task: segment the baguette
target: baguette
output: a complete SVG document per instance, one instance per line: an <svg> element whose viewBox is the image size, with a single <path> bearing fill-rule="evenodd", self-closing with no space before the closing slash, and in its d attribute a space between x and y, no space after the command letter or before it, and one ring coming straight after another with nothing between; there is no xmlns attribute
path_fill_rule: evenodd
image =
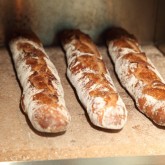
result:
<svg viewBox="0 0 165 165"><path fill-rule="evenodd" d="M127 117L127 111L123 102L121 98L117 92L115 88L109 73L104 63L103 62L102 57L94 44L89 36L85 34L78 30L65 30L61 36L61 40L63 47L66 52L68 68L67 69L67 75L70 81L75 88L77 92L79 98L83 105L87 110L90 119L93 124L99 127L110 129L119 129L123 128L124 124L126 123Z"/></svg>
<svg viewBox="0 0 165 165"><path fill-rule="evenodd" d="M111 28L107 34L107 40L106 38L109 53L114 63L116 72L118 76L120 81L127 91L128 91L135 101L137 108L155 123L162 126L165 126L165 82L155 67L150 60L142 50L137 40L133 35L128 33L128 32L121 28Z"/></svg>
<svg viewBox="0 0 165 165"><path fill-rule="evenodd" d="M70 121L70 116L68 111L65 105L63 88L62 87L58 73L54 65L50 60L43 47L41 42L34 33L28 33L24 32L15 37L10 40L9 45L11 50L14 63L17 74L19 80L23 90L21 100L21 104L23 111L27 114L30 121L33 126L37 131L49 133L53 133L62 132L66 130L68 125Z"/></svg>

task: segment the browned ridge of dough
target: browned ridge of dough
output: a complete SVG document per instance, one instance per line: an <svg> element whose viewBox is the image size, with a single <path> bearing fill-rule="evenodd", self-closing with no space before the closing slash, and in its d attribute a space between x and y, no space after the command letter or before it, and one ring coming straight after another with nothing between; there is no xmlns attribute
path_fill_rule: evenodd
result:
<svg viewBox="0 0 165 165"><path fill-rule="evenodd" d="M33 73L29 78L29 80L33 87L39 90L40 89L44 89L44 91L36 94L33 96L33 100L36 100L41 103L52 105L55 107L57 106L58 99L57 95L58 95L56 90L53 86L52 84L52 80L56 80L54 76L47 67L44 57L47 58L43 52L37 49L30 44L26 43L21 43L18 45L18 49L22 49L26 55L25 55L24 59L26 62L26 64L31 66L31 69ZM33 58L31 57L40 57L38 58Z"/></svg>
<svg viewBox="0 0 165 165"><path fill-rule="evenodd" d="M81 72L84 74L80 77L78 81L83 83L84 79L89 79L89 81L85 84L84 85L84 89L82 90L89 91L89 96L92 98L100 97L101 98L105 101L105 106L101 108L98 115L99 117L99 122L101 126L102 124L103 118L105 111L108 107L112 107L115 109L119 97L117 92L111 87L113 86L107 79L105 74L109 74L107 70L100 54L95 44L94 44L89 36L83 33L79 30L67 30L62 33L61 38L62 43L64 47L70 44L73 46L75 50L81 53L79 57L73 50L73 54L69 58L74 58L69 65L69 69L73 75L75 75ZM114 120L118 125L121 121L121 118L126 118L126 114L123 114L123 116L120 114L119 116L115 115L111 118L116 118L111 120L113 121ZM93 102L91 111L96 114L95 106L96 103ZM98 86L93 89L92 86L95 86L94 85ZM114 114L117 114L117 112L114 112ZM88 71L83 71L87 69ZM105 90L102 89L107 89Z"/></svg>
<svg viewBox="0 0 165 165"><path fill-rule="evenodd" d="M24 55L23 59L19 58L18 58L16 62L19 66L19 62L23 62L24 61L26 65L30 68L32 74L27 78L29 83L30 83L30 87L25 90L36 90L40 92L36 92L32 97L32 100L36 103L38 107L30 113L32 113L32 119L30 119L33 126L39 131L47 132L51 132L53 133L58 132L65 131L70 119L68 118L70 117L63 113L67 110L65 108L62 104L58 103L60 102L59 99L61 96L59 96L58 89L59 80L56 79L56 77L49 68L47 63L46 62L46 58L49 62L49 59L42 49L43 48L42 44L38 38L32 33L24 33L26 34L22 36L18 36L11 41L11 44L15 44L15 43L18 39L17 46L16 44L18 52L22 52ZM21 98L21 102L22 108L27 114L28 109L25 110L24 95L26 95L26 91L24 91L26 87L23 86L23 93ZM53 83L57 84L57 89L53 84ZM24 42L21 42L21 38L22 40ZM26 105L26 109L28 105Z"/></svg>
<svg viewBox="0 0 165 165"><path fill-rule="evenodd" d="M72 40L76 41L73 44L76 48L79 51L84 53L91 53L92 55L93 56L85 55L77 57L72 65L69 66L73 74L75 74L86 68L88 68L96 72L96 74L92 73L84 73L84 77L86 77L90 79L90 80L85 86L86 90L88 90L95 84L102 85L98 88L93 90L89 93L91 96L103 97L107 104L106 106L115 106L117 101L118 97L117 93L108 85L109 83L105 77L105 75L103 75L107 73L107 71L99 53L96 46L94 45L89 36L85 34L78 30L70 30L72 31L67 31L67 33L64 32L66 40L64 38L64 43L67 39L67 42L70 42ZM105 87L109 90L107 91L101 91L102 89L102 87ZM76 63L79 62L79 64L74 67L75 62ZM78 81L82 81L82 77L81 79Z"/></svg>
<svg viewBox="0 0 165 165"><path fill-rule="evenodd" d="M165 112L164 107L162 107L156 110L156 112L152 112L152 106L148 105L146 106L147 101L145 97L145 94L152 97L158 101L165 101L165 85L162 81L161 79L154 70L153 66L149 63L145 53L141 51L138 42L134 36L128 33L128 32L121 28L113 28L107 33L108 35L107 40L107 44L109 44L112 40L113 42L113 46L118 48L119 51L117 59L120 58L120 51L125 48L132 49L132 53L125 54L122 58L124 60L128 60L131 64L135 64L138 66L132 72L131 69L128 71L128 75L134 75L138 80L143 82L145 85L142 91L144 97L138 99L138 103L139 109L154 121L158 124L161 125L165 123ZM136 86L138 84L135 84L135 88ZM137 96L132 96L135 97Z"/></svg>
<svg viewBox="0 0 165 165"><path fill-rule="evenodd" d="M30 44L26 43L21 43L18 45L18 49L22 49L26 55L24 60L26 61L26 64L31 66L31 69L33 73L29 78L29 80L32 86L38 90L43 89L43 91L34 95L32 100L36 100L39 104L43 104L47 105L46 108L41 108L36 111L34 116L34 120L36 120L40 125L43 129L45 129L50 126L52 121L56 121L56 131L60 130L62 126L63 127L66 127L67 124L66 119L63 119L65 117L60 116L60 114L56 111L52 111L50 112L49 108L58 108L58 95L57 90L53 87L52 83L53 79L55 82L56 80L54 76L48 68L44 59L45 58L47 58L43 52L41 50L37 49ZM62 122L61 124L60 119L60 118L64 120ZM33 58L31 57L39 57L37 58ZM58 120L58 125L57 123Z"/></svg>
<svg viewBox="0 0 165 165"><path fill-rule="evenodd" d="M135 41L137 40L135 36L134 35L129 33L124 29L120 27L112 27L108 29L105 34L106 36L107 42L113 41L117 39L120 40L122 40L124 38L128 38L132 40L136 40Z"/></svg>
<svg viewBox="0 0 165 165"><path fill-rule="evenodd" d="M63 31L63 33L61 35L61 40L63 45L64 45L71 42L71 41L75 40L76 42L74 44L77 50L79 50L81 52L94 54L95 56L100 57L100 53L99 53L97 48L88 35L83 33L79 30L65 30L67 31Z"/></svg>

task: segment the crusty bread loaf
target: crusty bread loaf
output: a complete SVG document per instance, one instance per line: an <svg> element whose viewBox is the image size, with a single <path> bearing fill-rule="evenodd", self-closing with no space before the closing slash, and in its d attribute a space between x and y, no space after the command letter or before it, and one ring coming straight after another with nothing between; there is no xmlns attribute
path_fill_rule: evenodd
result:
<svg viewBox="0 0 165 165"><path fill-rule="evenodd" d="M165 124L165 82L157 70L142 50L138 42L135 37L123 29L119 28L111 28L107 34L107 42L109 53L115 65L115 69L118 76L123 86L125 87L135 100L137 106L142 113L143 113L156 123L156 124L164 126Z"/></svg>
<svg viewBox="0 0 165 165"><path fill-rule="evenodd" d="M112 80L108 71L104 63L103 62L102 57L98 51L96 47L88 35L85 34L78 30L67 30L62 33L61 38L62 45L66 52L68 66L67 73L68 78L76 89L78 95L80 100L83 104L86 109L90 119L93 124L100 127L111 129L121 129L124 125L127 119L127 111L124 104L116 90L113 84Z"/></svg>
<svg viewBox="0 0 165 165"><path fill-rule="evenodd" d="M70 116L67 109L65 105L63 89L56 69L52 62L51 62L42 45L38 38L32 33L24 33L16 37L12 38L9 44L11 50L14 63L18 78L22 87L23 91L21 102L22 107L23 111L27 114L34 128L39 131L43 132L54 133L58 132L65 131L70 120Z"/></svg>

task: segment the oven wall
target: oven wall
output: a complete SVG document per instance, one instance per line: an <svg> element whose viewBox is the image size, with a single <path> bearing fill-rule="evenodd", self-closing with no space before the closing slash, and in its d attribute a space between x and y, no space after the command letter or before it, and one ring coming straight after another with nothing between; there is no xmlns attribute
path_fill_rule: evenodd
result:
<svg viewBox="0 0 165 165"><path fill-rule="evenodd" d="M156 44L164 44L165 42L165 1L163 0L159 0L158 3L157 17L156 21L155 34L155 40Z"/></svg>
<svg viewBox="0 0 165 165"><path fill-rule="evenodd" d="M159 2L163 0L68 0L12 0L9 1L5 0L0 0L0 45L3 46L5 42L5 37L13 27L19 26L26 27L30 26L33 30L41 39L45 46L49 46L58 43L58 39L57 35L61 30L71 28L77 28L87 33L92 37L94 41L98 43L102 43L102 34L108 27L113 26L120 26L125 28L136 35L140 42L145 43L152 42L159 39L162 33L157 33L155 34L156 30L162 31L161 19L163 19L161 12L163 12L162 8L158 15L160 18L159 24L157 15L158 11L158 4L163 8ZM158 28L156 28L156 23L158 23Z"/></svg>

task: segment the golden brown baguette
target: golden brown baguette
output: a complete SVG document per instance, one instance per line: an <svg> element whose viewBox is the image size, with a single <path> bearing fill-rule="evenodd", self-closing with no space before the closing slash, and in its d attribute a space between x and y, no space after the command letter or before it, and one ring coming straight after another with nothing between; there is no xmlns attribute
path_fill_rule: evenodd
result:
<svg viewBox="0 0 165 165"><path fill-rule="evenodd" d="M115 69L118 76L122 84L128 91L134 99L139 110L147 116L157 124L164 126L165 124L165 82L155 67L146 55L142 50L136 38L123 29L119 28L111 28L107 34L107 42L109 53L115 65Z"/></svg>
<svg viewBox="0 0 165 165"><path fill-rule="evenodd" d="M90 119L93 124L100 127L111 129L119 129L123 128L124 124L126 123L127 117L127 111L124 104L116 90L113 84L112 80L108 71L104 63L103 62L102 57L94 44L88 35L85 34L78 30L67 30L62 33L61 38L62 45L66 52L68 66L67 73L68 78L76 89L78 95L80 100L86 109Z"/></svg>
<svg viewBox="0 0 165 165"><path fill-rule="evenodd" d="M55 67L44 50L42 44L39 40L34 33L24 33L16 37L12 38L9 44L12 54L13 59L17 73L17 75L23 90L21 101L22 109L26 113L34 128L39 131L44 132L52 133L61 132L66 130L69 122L70 122L70 116L68 111L65 105L63 88L62 87L59 76Z"/></svg>

